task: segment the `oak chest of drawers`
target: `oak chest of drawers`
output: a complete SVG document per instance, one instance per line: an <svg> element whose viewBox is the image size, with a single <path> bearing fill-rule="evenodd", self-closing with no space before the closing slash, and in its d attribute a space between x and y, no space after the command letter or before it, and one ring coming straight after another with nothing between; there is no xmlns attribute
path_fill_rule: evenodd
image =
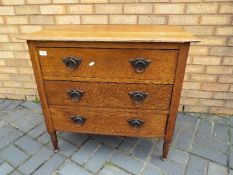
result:
<svg viewBox="0 0 233 175"><path fill-rule="evenodd" d="M125 136L144 137L164 137L163 158L166 159L172 138L180 96L190 42L194 42L198 40L191 34L183 31L181 27L171 26L141 25L82 25L80 26L63 26L47 28L39 32L20 37L27 40L41 103L48 132L55 150L58 150L58 144L56 131L62 131L82 133Z"/></svg>

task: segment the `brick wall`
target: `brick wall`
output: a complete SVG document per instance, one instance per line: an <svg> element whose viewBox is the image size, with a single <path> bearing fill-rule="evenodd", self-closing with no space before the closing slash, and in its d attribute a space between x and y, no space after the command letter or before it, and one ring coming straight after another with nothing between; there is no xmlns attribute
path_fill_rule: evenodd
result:
<svg viewBox="0 0 233 175"><path fill-rule="evenodd" d="M202 42L191 46L182 94L180 109L189 112L202 112L224 114L233 114L233 36L232 18L233 10L233 0L131 0L29 0L0 0L0 98L25 99L33 100L37 92L26 43L15 38L19 34L36 31L47 25L72 24L169 24L182 26L188 31L193 33L201 38Z"/></svg>

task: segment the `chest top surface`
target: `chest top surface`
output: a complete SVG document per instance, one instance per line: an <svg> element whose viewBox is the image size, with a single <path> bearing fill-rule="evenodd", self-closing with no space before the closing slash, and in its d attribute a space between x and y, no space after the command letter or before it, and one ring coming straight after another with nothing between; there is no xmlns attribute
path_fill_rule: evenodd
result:
<svg viewBox="0 0 233 175"><path fill-rule="evenodd" d="M68 25L64 26L62 25L60 26L56 26L46 27L42 30L37 32L25 34L20 36L19 39L28 40L51 41L97 41L118 42L174 42L178 43L189 42L197 42L200 40L191 33L184 31L182 27L169 25Z"/></svg>

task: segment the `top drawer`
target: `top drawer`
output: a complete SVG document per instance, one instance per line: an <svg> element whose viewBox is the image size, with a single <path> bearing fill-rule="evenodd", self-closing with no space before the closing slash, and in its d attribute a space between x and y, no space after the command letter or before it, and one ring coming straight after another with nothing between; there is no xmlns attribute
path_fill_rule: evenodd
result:
<svg viewBox="0 0 233 175"><path fill-rule="evenodd" d="M75 77L90 78L102 78L109 79L107 78L124 79L151 80L154 82L159 83L172 84L174 80L177 58L178 54L178 50L161 50L139 49L115 49L81 48L38 48L38 52L42 72L43 76ZM46 51L47 53L43 55L44 52L40 51Z"/></svg>

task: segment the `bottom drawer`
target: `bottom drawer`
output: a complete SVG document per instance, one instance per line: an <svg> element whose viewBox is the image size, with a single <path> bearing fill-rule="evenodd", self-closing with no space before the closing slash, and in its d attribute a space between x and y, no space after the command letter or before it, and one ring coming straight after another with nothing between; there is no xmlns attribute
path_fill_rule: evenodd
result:
<svg viewBox="0 0 233 175"><path fill-rule="evenodd" d="M54 128L59 131L65 131L85 133L93 134L116 135L125 136L158 137L163 136L164 134L167 118L167 114L157 114L152 111L144 110L129 110L106 108L99 108L77 107L65 107L51 106L50 111Z"/></svg>

